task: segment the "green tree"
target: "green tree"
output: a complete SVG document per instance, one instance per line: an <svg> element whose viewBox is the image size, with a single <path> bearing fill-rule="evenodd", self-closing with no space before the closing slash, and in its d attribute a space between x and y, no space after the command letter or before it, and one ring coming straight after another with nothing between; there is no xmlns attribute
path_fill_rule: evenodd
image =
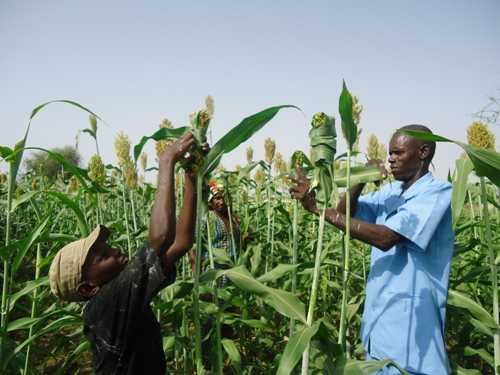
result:
<svg viewBox="0 0 500 375"><path fill-rule="evenodd" d="M47 153L40 151L41 152L36 152L30 157L25 158L24 164L26 172L29 172L46 177L50 180L54 180L60 175L65 179L69 179L72 175L72 173L66 170L60 162L55 159L50 157ZM82 156L74 146L69 145L61 147L56 147L49 150L50 151L61 155L71 164L77 167L81 167Z"/></svg>

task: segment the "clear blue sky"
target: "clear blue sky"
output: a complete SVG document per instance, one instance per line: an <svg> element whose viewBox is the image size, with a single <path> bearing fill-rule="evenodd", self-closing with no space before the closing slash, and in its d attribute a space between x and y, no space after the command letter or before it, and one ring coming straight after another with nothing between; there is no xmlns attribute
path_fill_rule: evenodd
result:
<svg viewBox="0 0 500 375"><path fill-rule="evenodd" d="M134 146L144 136L154 134L163 119L168 117L176 127L188 125L188 115L204 106L205 95L211 94L215 101L215 114L212 124L212 143L216 141L245 117L272 106L286 104L297 105L304 113L291 109L285 109L253 138L223 158L222 162L229 171L238 163L245 164L245 148L254 147L254 160L264 159L264 138L276 139L277 150L287 157L298 149L308 152L310 119L318 110L338 116L338 103L343 81L364 107L360 125L363 130L360 151L365 151L367 138L372 133L385 143L395 128L412 123L426 124L437 134L466 143L466 129L473 121L470 115L488 104L488 95L500 96L500 0L468 1L457 0L431 1L222 1L14 1L0 0L0 145L12 147L23 135L31 110L49 100L64 99L75 101L95 112L109 125L99 123L98 137L100 152L106 164L116 164L114 138L120 130L130 135ZM33 119L27 145L48 148L73 144L78 130L89 127L88 114L67 104L54 103L45 108ZM439 144L435 160L437 178L444 178L463 150L454 144ZM96 146L89 135L82 134L79 147L86 165ZM149 168L156 162L153 142L146 149ZM346 150L337 119L339 153ZM500 126L490 125L490 130L500 137ZM8 170L5 162L0 162L0 171Z"/></svg>

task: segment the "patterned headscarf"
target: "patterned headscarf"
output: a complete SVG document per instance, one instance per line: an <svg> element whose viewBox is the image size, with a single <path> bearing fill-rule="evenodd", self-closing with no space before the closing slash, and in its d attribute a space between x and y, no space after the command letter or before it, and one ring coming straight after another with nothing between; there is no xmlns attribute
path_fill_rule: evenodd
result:
<svg viewBox="0 0 500 375"><path fill-rule="evenodd" d="M225 191L225 187L224 186L220 181L213 180L209 182L209 203L215 195L219 192L221 191Z"/></svg>

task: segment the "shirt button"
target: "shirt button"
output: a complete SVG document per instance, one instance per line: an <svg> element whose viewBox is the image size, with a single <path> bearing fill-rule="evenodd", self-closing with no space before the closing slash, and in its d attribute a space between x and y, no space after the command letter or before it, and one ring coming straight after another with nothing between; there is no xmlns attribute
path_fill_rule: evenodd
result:
<svg viewBox="0 0 500 375"><path fill-rule="evenodd" d="M371 310L374 311L375 311L375 306L372 305Z"/></svg>

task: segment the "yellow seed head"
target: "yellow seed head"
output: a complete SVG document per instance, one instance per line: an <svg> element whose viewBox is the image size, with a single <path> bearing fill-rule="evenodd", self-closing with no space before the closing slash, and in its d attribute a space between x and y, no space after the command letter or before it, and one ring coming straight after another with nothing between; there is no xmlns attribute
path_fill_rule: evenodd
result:
<svg viewBox="0 0 500 375"><path fill-rule="evenodd" d="M99 178L106 175L106 173L105 166L100 156L96 154L92 156L89 163L90 177L94 180L99 180L97 181L101 187L104 183L104 179Z"/></svg>
<svg viewBox="0 0 500 375"><path fill-rule="evenodd" d="M91 128L95 134L97 131L97 120L96 116L92 115L90 115L89 118Z"/></svg>
<svg viewBox="0 0 500 375"><path fill-rule="evenodd" d="M256 202L257 203L261 202L260 201L261 195L262 185L259 184L256 188L255 194Z"/></svg>
<svg viewBox="0 0 500 375"><path fill-rule="evenodd" d="M277 154L276 152L274 163L274 169L276 173L280 173L281 171L281 164L284 162L282 154L279 151Z"/></svg>
<svg viewBox="0 0 500 375"><path fill-rule="evenodd" d="M246 150L246 155L247 163L250 164L252 162L253 158L253 149L250 145Z"/></svg>
<svg viewBox="0 0 500 375"><path fill-rule="evenodd" d="M34 178L32 181L32 185L31 185L33 190L35 191L39 190L40 186L40 184L38 178Z"/></svg>
<svg viewBox="0 0 500 375"><path fill-rule="evenodd" d="M141 166L144 172L147 168L147 153L143 152L142 154L141 152L140 158Z"/></svg>
<svg viewBox="0 0 500 375"><path fill-rule="evenodd" d="M138 177L137 169L135 165L131 159L128 159L125 163L124 168L125 182L127 187L132 190L136 190L137 189Z"/></svg>
<svg viewBox="0 0 500 375"><path fill-rule="evenodd" d="M254 175L254 181L260 184L264 182L265 178L263 171L261 167L259 167L256 171Z"/></svg>
<svg viewBox="0 0 500 375"><path fill-rule="evenodd" d="M352 110L352 114L353 120L356 126L358 126L360 122L361 114L363 107L362 105L358 105L359 98L357 96L353 95L352 96L353 103Z"/></svg>
<svg viewBox="0 0 500 375"><path fill-rule="evenodd" d="M213 117L215 108L214 101L213 97L211 95L207 95L205 99L206 110L207 110L210 117Z"/></svg>
<svg viewBox="0 0 500 375"><path fill-rule="evenodd" d="M70 180L70 190L71 192L75 192L78 191L81 186L80 182L76 177L72 176Z"/></svg>
<svg viewBox="0 0 500 375"><path fill-rule="evenodd" d="M156 150L156 161L158 162L159 158L172 142L170 141L165 140L161 140L156 142L155 146ZM173 126L170 120L166 119L165 118L159 126L160 130L162 128L173 129Z"/></svg>
<svg viewBox="0 0 500 375"><path fill-rule="evenodd" d="M203 162L203 159L197 152L193 153L191 157L194 159L191 165L191 168L194 173L197 174ZM219 165L217 168L217 169L224 168L221 163Z"/></svg>
<svg viewBox="0 0 500 375"><path fill-rule="evenodd" d="M265 158L267 163L270 165L272 164L274 159L275 155L276 144L274 140L270 138L266 138L264 142L265 154Z"/></svg>
<svg viewBox="0 0 500 375"><path fill-rule="evenodd" d="M313 117L312 122L312 126L315 128L319 127L326 124L328 120L328 119L325 113L323 112L317 112Z"/></svg>
<svg viewBox="0 0 500 375"><path fill-rule="evenodd" d="M486 125L480 122L475 122L467 128L467 137L469 145L479 148L489 150L495 150L495 135L490 131Z"/></svg>
<svg viewBox="0 0 500 375"><path fill-rule="evenodd" d="M197 128L202 131L206 129L210 122L211 118L211 117L209 113L206 109L201 109L198 113L197 124Z"/></svg>
<svg viewBox="0 0 500 375"><path fill-rule="evenodd" d="M240 172L242 168L240 164L238 164L235 166L235 170L239 172L239 170Z"/></svg>
<svg viewBox="0 0 500 375"><path fill-rule="evenodd" d="M302 151L296 151L292 156L292 166L298 165L302 165L303 161L304 155Z"/></svg>
<svg viewBox="0 0 500 375"><path fill-rule="evenodd" d="M230 174L228 177L228 181L230 185L232 185L236 183L237 179L237 175L235 174Z"/></svg>
<svg viewBox="0 0 500 375"><path fill-rule="evenodd" d="M127 161L130 157L130 148L131 142L129 136L122 131L117 134L114 144L117 156L118 162L118 167L123 167Z"/></svg>
<svg viewBox="0 0 500 375"><path fill-rule="evenodd" d="M22 148L23 146L23 139L20 139L14 146L13 152L14 150L14 152ZM20 156L19 157L19 153L15 158L12 158L8 160L9 162L14 163L17 161Z"/></svg>
<svg viewBox="0 0 500 375"><path fill-rule="evenodd" d="M16 188L15 193L16 198L17 198L21 197L24 193L24 189L20 186Z"/></svg>
<svg viewBox="0 0 500 375"><path fill-rule="evenodd" d="M7 174L6 172L1 174L0 175L0 183L5 183L7 180Z"/></svg>

